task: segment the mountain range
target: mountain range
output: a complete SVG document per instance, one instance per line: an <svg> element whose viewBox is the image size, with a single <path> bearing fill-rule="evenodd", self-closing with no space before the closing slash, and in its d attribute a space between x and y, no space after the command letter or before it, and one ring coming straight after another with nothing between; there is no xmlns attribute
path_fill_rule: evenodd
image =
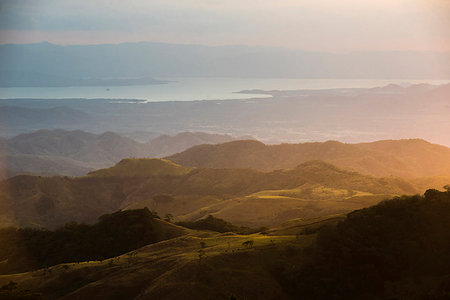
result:
<svg viewBox="0 0 450 300"><path fill-rule="evenodd" d="M57 129L55 130L41 130L8 138L0 139L1 154L0 158L7 177L19 174L30 174L80 176L94 170L111 166L125 158L156 158L163 157L187 167L222 168L249 168L262 171L293 168L302 163L314 160L321 160L345 169L353 170L360 173L380 177L392 176L408 178L446 176L450 176L450 149L444 146L433 144L420 139L398 140L389 140L366 143L351 144L334 141L309 143L268 145L255 140L239 140L229 135L195 132L183 132L173 136L162 135L144 143L136 141L113 132L106 132L102 134L94 134L78 130L72 131Z"/></svg>
<svg viewBox="0 0 450 300"><path fill-rule="evenodd" d="M339 54L300 51L280 48L237 46L227 46L209 47L205 46L155 43L150 42L94 45L74 45L62 46L44 42L37 44L10 44L0 45L0 65L0 83L4 86L63 86L103 84L107 83L114 84L114 79L123 79L115 84L135 84L150 77L272 77L315 78L448 78L450 74L443 63L449 60L450 53L414 52L362 52ZM156 80L152 81L146 80L150 83L158 83ZM109 78L110 82L104 80Z"/></svg>

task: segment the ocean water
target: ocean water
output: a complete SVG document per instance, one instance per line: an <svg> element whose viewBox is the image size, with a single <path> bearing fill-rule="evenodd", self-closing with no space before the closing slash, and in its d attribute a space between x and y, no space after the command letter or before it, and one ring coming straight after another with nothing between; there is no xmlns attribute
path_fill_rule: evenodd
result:
<svg viewBox="0 0 450 300"><path fill-rule="evenodd" d="M368 88L382 86L393 83L405 85L421 83L438 84L448 83L450 80L420 80L388 79L303 79L281 78L157 78L164 80L171 81L167 84L128 86L80 87L52 87L0 88L0 99L15 98L97 98L122 99L140 99L152 102L163 101L221 100L226 99L244 99L258 97L269 97L268 95L248 94L235 93L242 90L285 90L308 89L353 88Z"/></svg>

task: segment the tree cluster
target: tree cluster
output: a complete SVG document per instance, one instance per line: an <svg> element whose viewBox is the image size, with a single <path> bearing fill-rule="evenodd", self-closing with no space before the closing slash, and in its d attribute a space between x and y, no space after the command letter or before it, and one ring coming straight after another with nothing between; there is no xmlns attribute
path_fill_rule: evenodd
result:
<svg viewBox="0 0 450 300"><path fill-rule="evenodd" d="M350 213L345 220L337 225L323 230L319 233L316 245L308 251L302 262L292 262L294 267L283 273L283 283L294 297L300 297L307 299L450 299L450 191L442 192L435 190L429 190L422 196L405 196L382 202L375 206Z"/></svg>
<svg viewBox="0 0 450 300"><path fill-rule="evenodd" d="M40 229L22 228L8 228L0 229L0 261L4 261L0 265L0 273L6 273L21 272L50 266L61 263L101 260L119 255L157 241L158 233L155 227L155 214L145 208L144 209L121 211L101 216L98 223L91 225L70 223L54 231Z"/></svg>

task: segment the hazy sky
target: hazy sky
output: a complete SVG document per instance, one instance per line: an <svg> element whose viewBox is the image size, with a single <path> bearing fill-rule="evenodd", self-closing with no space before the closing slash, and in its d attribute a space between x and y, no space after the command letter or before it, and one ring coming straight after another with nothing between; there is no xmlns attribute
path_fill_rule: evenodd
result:
<svg viewBox="0 0 450 300"><path fill-rule="evenodd" d="M333 52L367 50L417 50L450 51L450 0L297 0L98 0L0 0L0 43L21 43L46 41L63 44L117 43L124 42L147 41L212 45L237 44L277 46L308 50L329 51Z"/></svg>

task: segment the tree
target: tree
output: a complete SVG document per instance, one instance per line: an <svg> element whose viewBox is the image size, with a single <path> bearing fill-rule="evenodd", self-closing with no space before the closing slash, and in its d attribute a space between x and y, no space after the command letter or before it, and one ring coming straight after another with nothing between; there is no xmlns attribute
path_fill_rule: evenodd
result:
<svg viewBox="0 0 450 300"><path fill-rule="evenodd" d="M246 248L251 248L253 247L254 241L252 240L248 240L244 242L243 241L242 245L248 247Z"/></svg>
<svg viewBox="0 0 450 300"><path fill-rule="evenodd" d="M198 251L199 263L203 262L202 261L206 256L206 254L204 250L202 249L201 249Z"/></svg>
<svg viewBox="0 0 450 300"><path fill-rule="evenodd" d="M13 281L11 281L7 284L3 285L0 289L3 290L11 291L12 290L17 289L17 283Z"/></svg>
<svg viewBox="0 0 450 300"><path fill-rule="evenodd" d="M173 215L169 213L167 214L166 215L164 219L165 221L170 222L173 220Z"/></svg>

